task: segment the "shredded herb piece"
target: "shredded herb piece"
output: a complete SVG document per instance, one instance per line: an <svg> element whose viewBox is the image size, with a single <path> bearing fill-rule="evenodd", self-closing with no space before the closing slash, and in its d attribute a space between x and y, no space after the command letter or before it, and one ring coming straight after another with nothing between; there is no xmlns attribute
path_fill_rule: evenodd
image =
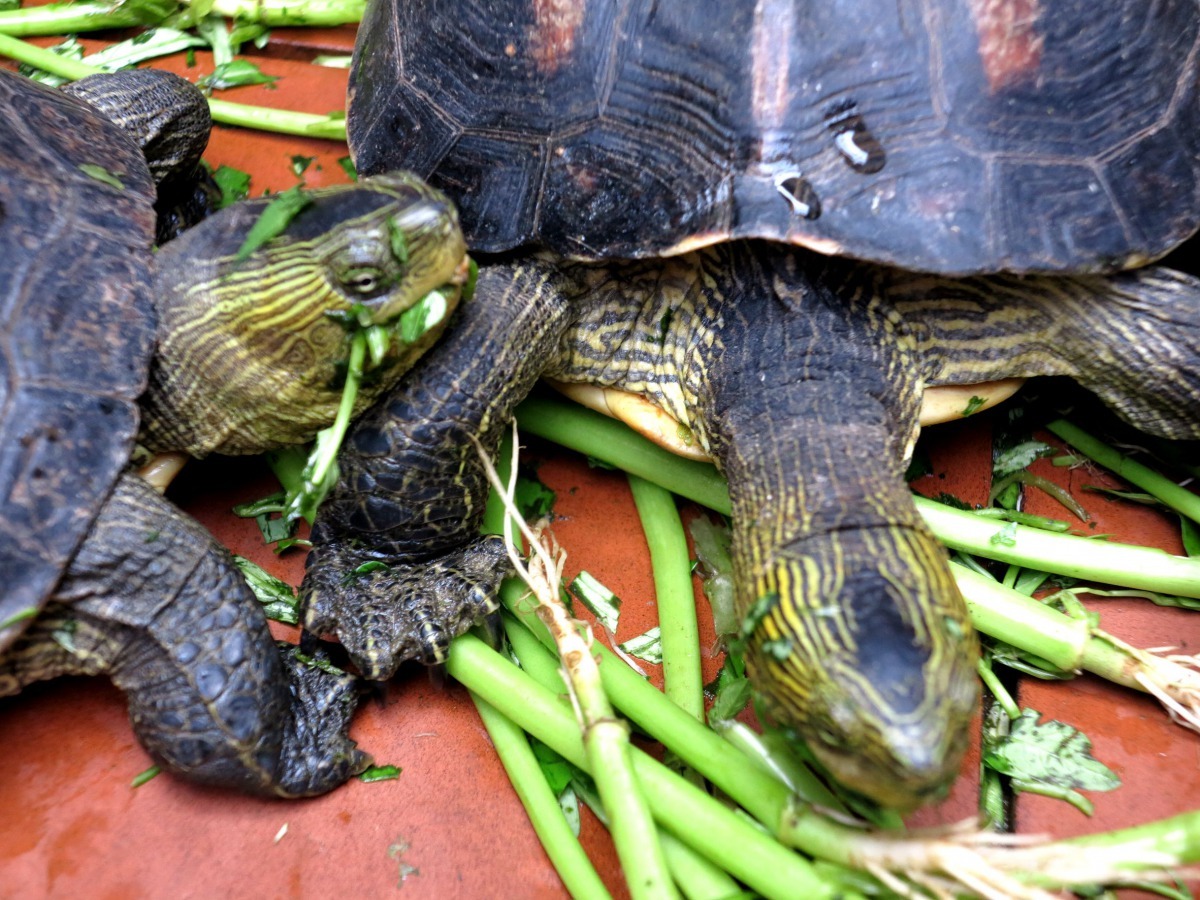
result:
<svg viewBox="0 0 1200 900"><path fill-rule="evenodd" d="M259 566L246 558L234 555L234 561L257 599L261 603L268 618L288 624L294 625L299 623L299 604L294 590L290 585L267 572Z"/></svg>
<svg viewBox="0 0 1200 900"><path fill-rule="evenodd" d="M245 198L249 195L251 177L248 173L227 165L221 164L213 173L213 178L221 191L221 196L218 203L218 208L223 208Z"/></svg>
<svg viewBox="0 0 1200 900"><path fill-rule="evenodd" d="M137 775L131 780L130 787L135 789L143 785L161 773L161 767L157 765L153 765Z"/></svg>
<svg viewBox="0 0 1200 900"><path fill-rule="evenodd" d="M344 156L336 160L351 181L358 181L358 176L357 170L352 158L349 156Z"/></svg>
<svg viewBox="0 0 1200 900"><path fill-rule="evenodd" d="M983 749L983 761L987 766L1013 779L1013 789L1059 796L1088 814L1092 811L1090 802L1078 794L1077 790L1108 791L1120 786L1121 780L1113 771L1092 756L1090 740L1075 728L1057 720L1039 722L1040 712L1025 708L1013 722L1006 738L986 743Z"/></svg>
<svg viewBox="0 0 1200 900"><path fill-rule="evenodd" d="M989 538L989 544L1010 547L1016 546L1017 522L1011 522Z"/></svg>
<svg viewBox="0 0 1200 900"><path fill-rule="evenodd" d="M985 405L987 399L977 396L972 396L968 401L966 405L960 414L964 418L972 415Z"/></svg>
<svg viewBox="0 0 1200 900"><path fill-rule="evenodd" d="M311 198L305 193L299 184L278 194L268 203L251 229L235 256L235 260L239 262L247 258L257 249L272 239L282 234L294 217L311 203Z"/></svg>
<svg viewBox="0 0 1200 900"><path fill-rule="evenodd" d="M81 163L78 167L81 172L95 180L120 190L124 190L125 186L121 180L117 176L101 165L89 163Z"/></svg>
<svg viewBox="0 0 1200 900"><path fill-rule="evenodd" d="M1056 453L1056 448L1042 441L1031 440L1021 442L998 453L993 462L993 475L999 477L1024 469L1038 459Z"/></svg>
<svg viewBox="0 0 1200 900"><path fill-rule="evenodd" d="M290 158L292 172L297 178L301 178L308 169L316 160L316 156L292 155Z"/></svg>
<svg viewBox="0 0 1200 900"><path fill-rule="evenodd" d="M707 516L698 516L689 524L689 531L692 536L702 582L702 587L711 607L717 635L724 639L738 632L738 621L734 606L732 561L731 556L731 535L728 526L714 524Z"/></svg>
<svg viewBox="0 0 1200 900"><path fill-rule="evenodd" d="M393 765L372 765L365 770L358 776L361 781L368 783L399 779L402 770L400 767Z"/></svg>
<svg viewBox="0 0 1200 900"><path fill-rule="evenodd" d="M0 629L8 628L22 621L34 618L39 613L39 608L35 606L18 611L0 623Z"/></svg>

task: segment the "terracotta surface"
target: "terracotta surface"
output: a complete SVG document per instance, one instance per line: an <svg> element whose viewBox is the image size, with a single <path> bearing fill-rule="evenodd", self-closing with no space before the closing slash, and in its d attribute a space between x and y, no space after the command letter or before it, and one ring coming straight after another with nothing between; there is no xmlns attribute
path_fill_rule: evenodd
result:
<svg viewBox="0 0 1200 900"><path fill-rule="evenodd" d="M371 785L354 781L320 800L276 803L192 788L164 774L133 790L129 781L150 764L129 731L122 697L104 681L79 679L42 685L0 703L0 741L7 765L0 794L0 897L383 897L558 897L564 893L504 776L465 691L432 672L410 666L357 714L352 735L380 761L403 767L400 779ZM1021 682L1020 702L1079 727L1095 741L1095 755L1120 773L1126 785L1113 793L1092 796L1097 812L1090 820L1061 803L1022 797L1016 812L1020 831L1064 835L1131 824L1200 806L1200 738L1172 724L1154 702L1086 675L1068 683ZM642 632L654 619L649 561L623 475L591 469L576 456L535 444L539 478L557 492L555 533L570 555L568 576L585 567L625 600L620 639ZM295 584L303 569L299 553L277 557L263 546L255 524L229 515L230 506L271 492L270 476L257 461L212 461L190 468L171 493L232 548ZM314 34L278 31L263 68L282 77L276 89L248 88L225 92L226 99L326 112L341 106L347 72L303 65L310 52L349 52L354 32L347 27ZM317 156L304 178L311 185L345 180L337 160L347 151L335 143L218 129L207 157L253 172L253 194L294 185L291 156ZM949 492L972 503L987 499L990 427L994 413L943 429L926 439L935 470L915 485L926 493ZM1179 553L1177 528L1168 516L1079 490L1105 476L1038 463L1037 471L1070 485L1097 519L1097 531ZM1200 617L1135 601L1099 601L1104 628L1141 646L1175 645L1188 654L1200 651ZM948 802L913 819L919 823L953 822L972 815L975 807L976 751ZM614 855L603 831L585 814L585 841L614 892L622 893ZM1062 512L1034 496L1031 510L1061 517ZM196 69L171 65L192 77L208 69L200 53Z"/></svg>

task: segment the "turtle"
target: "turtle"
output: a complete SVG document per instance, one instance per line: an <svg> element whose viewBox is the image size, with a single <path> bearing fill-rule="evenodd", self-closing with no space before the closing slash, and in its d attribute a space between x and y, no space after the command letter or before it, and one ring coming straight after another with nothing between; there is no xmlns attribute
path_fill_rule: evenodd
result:
<svg viewBox="0 0 1200 900"><path fill-rule="evenodd" d="M1200 437L1200 282L1151 263L1197 229L1200 16L1193 2L1023 5L937 0L730 3L713 0L446 3L372 0L360 29L350 79L347 130L359 172L414 171L456 201L488 303L464 308L451 334L355 426L340 459L342 479L317 517L301 595L307 629L341 641L366 678L388 678L403 660L442 661L449 640L491 610L504 567L495 540L477 536L486 488L471 437L493 451L514 407L540 376L637 394L680 426L729 479L736 598L749 673L768 716L796 733L843 784L885 805L906 811L942 795L959 770L977 697L978 643L942 548L921 520L904 480L925 388L1038 375L1069 375L1139 428L1170 438ZM367 560L385 564L348 580Z"/></svg>
<svg viewBox="0 0 1200 900"><path fill-rule="evenodd" d="M345 733L357 701L356 680L316 657L276 646L260 606L226 549L132 471L134 449L245 453L306 439L334 418L350 333L337 316L344 313L386 323L438 286L455 303L467 275L465 246L450 202L411 177L387 177L304 193L305 205L281 233L255 248L245 242L270 200L246 201L211 215L163 246L154 247L156 183L188 178L206 144L210 122L207 101L194 85L171 73L146 70L90 77L61 92L0 69L0 254L0 523L0 696L12 695L32 682L65 674L107 674L127 696L134 733L157 764L195 782L285 798L330 791L371 761ZM438 326L410 346L388 344L374 393L391 383L436 336Z"/></svg>

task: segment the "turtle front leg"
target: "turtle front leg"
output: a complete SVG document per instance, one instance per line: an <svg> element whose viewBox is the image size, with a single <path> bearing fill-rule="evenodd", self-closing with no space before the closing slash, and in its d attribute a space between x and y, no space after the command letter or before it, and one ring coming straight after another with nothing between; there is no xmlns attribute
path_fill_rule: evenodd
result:
<svg viewBox="0 0 1200 900"><path fill-rule="evenodd" d="M756 688L779 723L795 728L844 783L888 805L907 809L938 795L957 774L977 696L976 642L943 550L918 516L902 476L916 436L922 384L903 324L859 269L769 246L744 244L719 247L673 260L591 272L592 299L553 374L564 380L591 380L643 394L690 427L727 475L733 506L735 593L747 638L747 662Z"/></svg>
<svg viewBox="0 0 1200 900"><path fill-rule="evenodd" d="M472 437L493 455L515 404L525 397L544 368L568 322L568 305L554 285L555 275L532 261L515 268L489 267L481 272L474 299L461 307L445 339L426 356L384 402L377 404L356 423L339 456L340 481L321 507L312 532L313 544L300 594L308 630L339 639L365 678L387 680L404 660L441 663L450 641L497 607L499 583L512 570L500 539L479 536L488 485Z"/></svg>
<svg viewBox="0 0 1200 900"><path fill-rule="evenodd" d="M132 724L138 739L159 765L192 781L271 796L300 797L327 792L364 768L370 761L345 734L358 698L354 678L328 673L290 647L281 653L269 632L262 609L228 555L198 523L186 518L140 479L126 475L106 504L45 612L0 659L0 695L18 692L26 684L64 674L107 674L127 696Z"/></svg>

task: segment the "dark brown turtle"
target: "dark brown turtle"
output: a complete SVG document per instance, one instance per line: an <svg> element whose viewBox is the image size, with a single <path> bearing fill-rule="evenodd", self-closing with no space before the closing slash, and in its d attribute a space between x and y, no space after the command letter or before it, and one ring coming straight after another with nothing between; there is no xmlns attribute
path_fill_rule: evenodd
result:
<svg viewBox="0 0 1200 900"><path fill-rule="evenodd" d="M389 321L432 289L463 278L464 245L446 200L409 177L364 181L358 188L317 191L284 232L246 257L238 251L268 201L251 201L218 213L154 253L156 181L134 138L84 102L0 69L0 365L0 693L12 694L30 682L63 674L108 674L128 696L134 732L157 763L197 781L281 796L309 795L333 788L368 763L345 732L357 698L353 682L290 650L280 654L262 612L225 549L127 469L139 426L139 397L146 391L140 440L152 449L247 452L307 438L330 420L340 398L336 366L345 359L348 331L325 313L362 305L377 322ZM110 96L122 122L137 130L148 154L171 143L147 139L184 104L193 109L164 130L184 132L184 149L167 151L189 172L207 141L208 113L205 98L185 80L163 72L135 72L80 82L74 94ZM432 339L432 334L410 347L391 345L381 375L392 380Z"/></svg>
<svg viewBox="0 0 1200 900"><path fill-rule="evenodd" d="M940 793L957 770L975 697L975 641L942 550L916 513L902 476L915 439L923 388L1037 374L1071 374L1139 427L1172 437L1197 437L1200 294L1191 278L1155 268L1109 277L1091 274L1153 260L1197 228L1197 10L1194 3L1028 4L929 0L901 4L602 0L586 3L497 0L488 4L375 1L362 25L351 82L350 141L361 173L413 169L456 199L473 247L496 252L541 246L541 252L493 259L479 278L489 306L472 310L393 398L362 420L342 460L343 483L322 514L304 588L309 627L340 637L370 677L386 677L404 657L431 660L492 601L487 544L474 541L484 492L469 433L493 446L514 404L540 375L638 393L684 426L729 478L734 511L734 562L751 674L771 713L798 731L846 783L882 802L906 808ZM373 558L391 568L347 582L344 573ZM998 272L1059 272L1058 276L945 277Z"/></svg>

